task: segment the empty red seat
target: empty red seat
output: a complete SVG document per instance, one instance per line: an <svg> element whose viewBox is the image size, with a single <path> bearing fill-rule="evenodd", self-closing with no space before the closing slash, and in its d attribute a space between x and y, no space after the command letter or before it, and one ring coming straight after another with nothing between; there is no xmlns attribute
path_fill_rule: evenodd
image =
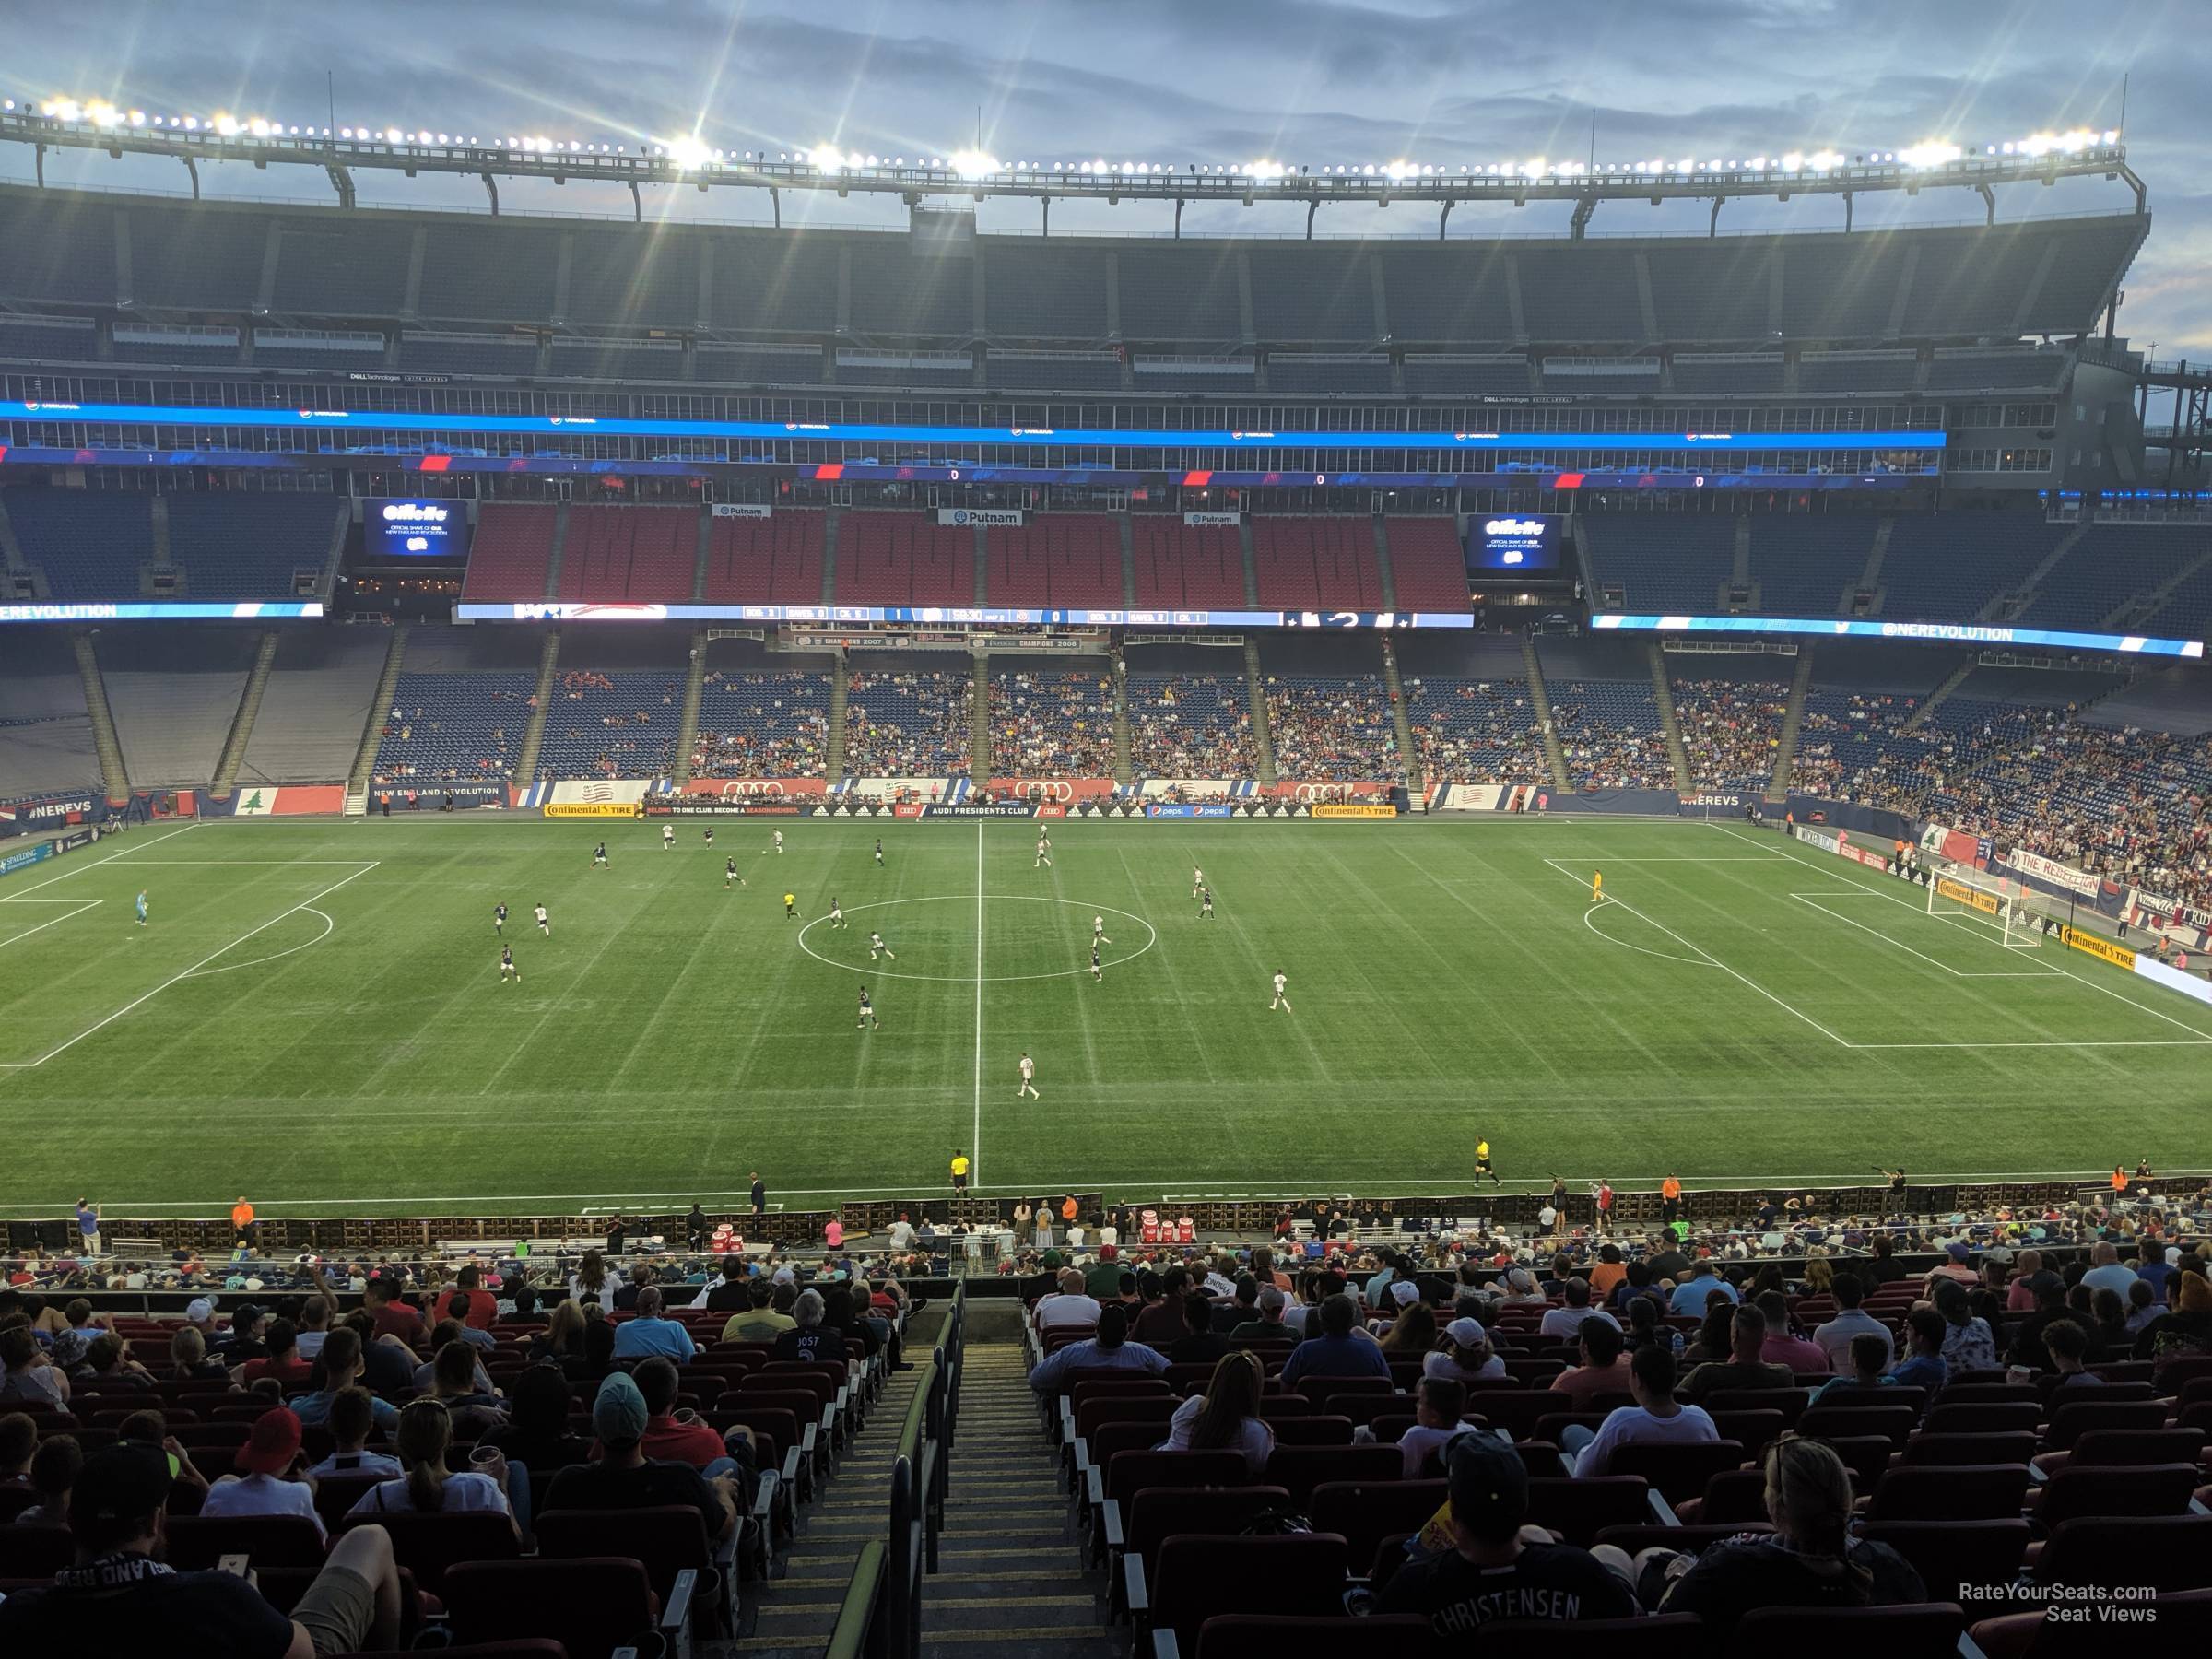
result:
<svg viewBox="0 0 2212 1659"><path fill-rule="evenodd" d="M1448 1500L1447 1483L1441 1479L1374 1482L1324 1482L1313 1488L1306 1510L1314 1530L1345 1536L1353 1572L1365 1573L1376 1565L1377 1547L1386 1539L1420 1531Z"/></svg>
<svg viewBox="0 0 2212 1659"><path fill-rule="evenodd" d="M1354 1440L1354 1424L1348 1417L1334 1414L1309 1413L1268 1420L1277 1446L1348 1446Z"/></svg>
<svg viewBox="0 0 2212 1659"><path fill-rule="evenodd" d="M2019 1516L2028 1488L2029 1470L2025 1465L1998 1464L1960 1466L1900 1465L1886 1472L1873 1490L1866 1512L1868 1520L1966 1520L2006 1518Z"/></svg>
<svg viewBox="0 0 2212 1659"><path fill-rule="evenodd" d="M165 1522L166 1560L179 1571L213 1570L224 1555L243 1555L253 1569L320 1566L327 1553L324 1535L314 1523L300 1515L177 1516Z"/></svg>
<svg viewBox="0 0 2212 1659"><path fill-rule="evenodd" d="M1283 1488L1268 1486L1194 1487L1190 1486L1147 1486L1135 1490L1120 1504L1122 1559L1110 1593L1111 1606L1118 1612L1146 1599L1142 1586L1149 1584L1160 1547L1168 1537L1178 1535L1238 1535L1258 1514L1289 1509L1289 1496Z"/></svg>
<svg viewBox="0 0 2212 1659"><path fill-rule="evenodd" d="M547 1638L561 1642L571 1659L608 1659L616 1648L636 1644L653 1650L661 1610L643 1565L635 1559L601 1558L549 1560L473 1561L455 1565L446 1575L442 1594L451 1629L461 1642L488 1641L509 1637Z"/></svg>
<svg viewBox="0 0 2212 1659"><path fill-rule="evenodd" d="M690 1569L705 1576L712 1571L712 1556L703 1520L698 1509L682 1504L612 1511L556 1510L533 1517L532 1529L540 1559L585 1559L628 1556L645 1564L655 1594L665 1606L669 1602L678 1573Z"/></svg>
<svg viewBox="0 0 2212 1659"><path fill-rule="evenodd" d="M1331 1481L1383 1482L1398 1479L1403 1472L1403 1457L1395 1447L1378 1445L1278 1445L1268 1460L1264 1478L1287 1488L1297 1505L1308 1502L1315 1487Z"/></svg>
<svg viewBox="0 0 2212 1659"><path fill-rule="evenodd" d="M1539 1477L1531 1479L1529 1522L1560 1535L1567 1542L1587 1547L1603 1528L1653 1520L1648 1485L1641 1477L1611 1475L1579 1478Z"/></svg>
<svg viewBox="0 0 2212 1659"><path fill-rule="evenodd" d="M1613 1476L1640 1476L1672 1504L1700 1495L1712 1476L1739 1467L1747 1459L1746 1448L1739 1442L1726 1440L1710 1442L1625 1444L1616 1448L1606 1467Z"/></svg>
<svg viewBox="0 0 2212 1659"><path fill-rule="evenodd" d="M1913 1432L1918 1414L1910 1406L1856 1406L1836 1407L1809 1406L1798 1420L1797 1431L1805 1437L1829 1439L1839 1437L1881 1436L1900 1447Z"/></svg>
<svg viewBox="0 0 2212 1659"><path fill-rule="evenodd" d="M1941 1600L1958 1600L1967 1593L1963 1586L2000 1584L2013 1581L2025 1557L2031 1535L2030 1524L2017 1514L2006 1519L1868 1521L1861 1527L1861 1536L1888 1545L1917 1570L1929 1596Z"/></svg>
<svg viewBox="0 0 2212 1659"><path fill-rule="evenodd" d="M2059 1524L2042 1548L2033 1569L2037 1583L2047 1585L2140 1585L2162 1594L2212 1588L2212 1513L2148 1517L2079 1517Z"/></svg>
<svg viewBox="0 0 2212 1659"><path fill-rule="evenodd" d="M1912 1435L1899 1453L1905 1464L1956 1465L2005 1463L2028 1464L2036 1453L2036 1436L2027 1432L1965 1433L1923 1433Z"/></svg>
<svg viewBox="0 0 2212 1659"><path fill-rule="evenodd" d="M369 1523L383 1526L390 1535L397 1564L413 1571L423 1591L442 1595L444 1580L452 1569L462 1563L505 1562L519 1557L520 1546L512 1522L504 1512L471 1512L446 1513L373 1512L347 1519L345 1529ZM524 1633L556 1634L548 1630Z"/></svg>
<svg viewBox="0 0 2212 1659"><path fill-rule="evenodd" d="M2032 1513L2037 1524L2048 1529L2078 1516L2156 1516L2183 1514L2203 1476L2193 1463L2142 1465L2086 1465L2071 1463L2053 1473L2041 1490Z"/></svg>
<svg viewBox="0 0 2212 1659"><path fill-rule="evenodd" d="M2118 1401L2101 1398L2088 1400L2073 1400L2056 1406L2039 1449L2042 1451L2068 1450L2082 1434L2098 1430L2123 1429L2159 1429L2166 1426L2166 1406L2159 1400Z"/></svg>
<svg viewBox="0 0 2212 1659"><path fill-rule="evenodd" d="M1347 1559L1345 1539L1332 1535L1308 1534L1238 1537L1173 1535L1162 1541L1147 1588L1147 1607L1136 1610L1154 1630L1172 1630L1181 1645L1193 1648L1201 1624L1212 1617L1247 1613L1274 1615L1303 1619L1340 1618Z"/></svg>
<svg viewBox="0 0 2212 1659"><path fill-rule="evenodd" d="M2052 1622L2039 1610L1974 1621L1967 1632L1987 1659L2108 1659L2115 1645L2113 1627L2101 1623ZM2146 1603L2130 1604L2147 1614L2144 1630L2156 1634L2156 1646L2162 1651L2182 1653L2212 1649L2212 1590L2159 1594Z"/></svg>
<svg viewBox="0 0 2212 1659"><path fill-rule="evenodd" d="M2113 1465L2171 1463L2201 1463L2206 1436L2201 1428L2176 1428L2151 1430L2110 1429L2086 1430L2074 1444L2070 1467L2089 1465Z"/></svg>

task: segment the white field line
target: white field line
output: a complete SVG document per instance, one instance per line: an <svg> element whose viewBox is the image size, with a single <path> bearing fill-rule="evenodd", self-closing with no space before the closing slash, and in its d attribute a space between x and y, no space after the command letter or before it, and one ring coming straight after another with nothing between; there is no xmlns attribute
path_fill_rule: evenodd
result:
<svg viewBox="0 0 2212 1659"><path fill-rule="evenodd" d="M1817 1030L1839 1045L1848 1048L1853 1045L1819 1022L1677 933L1609 894L1601 902L1615 905L1668 936L1756 993ZM1589 880L1555 859L1547 858L1544 861L1580 886L1587 886Z"/></svg>
<svg viewBox="0 0 2212 1659"><path fill-rule="evenodd" d="M0 950L53 926L57 925L105 902L101 900L16 900L6 901L29 905L71 907L67 913L0 941Z"/></svg>
<svg viewBox="0 0 2212 1659"><path fill-rule="evenodd" d="M2126 995L2108 985L2060 965L2053 965L2053 971L2123 1002L2162 1021L2190 1033L2194 1038L2212 1044L2212 1034ZM1846 882L1852 887L1899 904L1917 914L1925 914L1924 908L1838 870L1830 870L1798 854L1776 851L1774 855L1786 858L1789 862ZM1720 832L1739 840L1749 840L1737 832L1722 827ZM2116 1044L2080 1043L2077 1044L2050 1044L2044 1046L2120 1046ZM1995 947L2004 948L2000 942Z"/></svg>
<svg viewBox="0 0 2212 1659"><path fill-rule="evenodd" d="M235 947L380 866L381 861L366 861L353 874L315 893L224 946L184 971L165 981L33 1061L18 1063L0 1063L0 1070L21 1071L40 1066L129 1013L166 989L192 976Z"/></svg>
<svg viewBox="0 0 2212 1659"><path fill-rule="evenodd" d="M1818 901L1821 898L1854 898L1867 896L1860 892L1812 893L1792 892L1789 897L1863 932L1957 978L1965 979L1982 979L2056 977L2059 971L2047 967L2013 971L1970 971L1957 969L1861 922L1857 921Z"/></svg>
<svg viewBox="0 0 2212 1659"><path fill-rule="evenodd" d="M22 894L36 891L89 869L118 861L128 860L128 854L136 849L132 845L102 857L76 864L58 874L9 893L0 902L20 902ZM151 846L186 833L199 827L196 823L159 835L145 845Z"/></svg>

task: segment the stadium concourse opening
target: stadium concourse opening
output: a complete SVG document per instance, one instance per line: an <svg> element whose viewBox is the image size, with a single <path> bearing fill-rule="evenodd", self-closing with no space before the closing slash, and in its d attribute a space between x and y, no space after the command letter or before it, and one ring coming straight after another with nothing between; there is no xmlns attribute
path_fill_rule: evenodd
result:
<svg viewBox="0 0 2212 1659"><path fill-rule="evenodd" d="M2076 1611L2202 1650L2212 1632L2212 1179L2204 1150L2212 959L2212 376L2133 344L2185 326L2120 128L1871 146L1820 135L1727 159L1465 161L1159 163L868 155L861 128L771 152L682 112L676 138L464 135L341 120L327 129L61 96L0 109L37 182L0 187L0 1651L56 1652L188 1599L183 1641L228 1653L511 1641L555 1655L1189 1654L1570 1651L2053 1654ZM513 212L574 201L767 192L772 226ZM339 205L199 198L214 160L315 169ZM359 170L482 181L487 213L357 203ZM1432 209L1418 238L1326 235L1340 203ZM1010 234L1005 207L1075 198L1102 234ZM105 182L183 163L193 199ZM599 95L548 58L543 97L598 108ZM1497 234L1522 202L1559 215L1553 235ZM901 231L829 221L898 194ZM1917 222L1931 197L1972 202L1970 224Z"/></svg>

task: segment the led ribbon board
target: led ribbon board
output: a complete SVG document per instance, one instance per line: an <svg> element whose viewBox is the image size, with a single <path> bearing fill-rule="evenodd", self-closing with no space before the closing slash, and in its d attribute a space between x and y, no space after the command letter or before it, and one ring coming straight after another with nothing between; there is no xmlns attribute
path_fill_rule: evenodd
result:
<svg viewBox="0 0 2212 1659"><path fill-rule="evenodd" d="M1728 616L1598 614L1590 618L1592 628L1600 630L1823 636L1993 646L2043 646L2069 650L2203 659L2205 641L1976 623L1953 623L1853 618L1793 618Z"/></svg>

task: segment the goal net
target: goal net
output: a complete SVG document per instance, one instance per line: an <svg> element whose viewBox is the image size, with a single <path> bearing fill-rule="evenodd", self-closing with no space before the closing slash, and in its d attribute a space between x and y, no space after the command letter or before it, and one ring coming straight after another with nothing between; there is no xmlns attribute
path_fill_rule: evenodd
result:
<svg viewBox="0 0 2212 1659"><path fill-rule="evenodd" d="M2037 895L2017 880L1951 865L1933 871L1926 888L1927 914L1986 926L2005 948L2037 948L2042 944L2045 918Z"/></svg>

